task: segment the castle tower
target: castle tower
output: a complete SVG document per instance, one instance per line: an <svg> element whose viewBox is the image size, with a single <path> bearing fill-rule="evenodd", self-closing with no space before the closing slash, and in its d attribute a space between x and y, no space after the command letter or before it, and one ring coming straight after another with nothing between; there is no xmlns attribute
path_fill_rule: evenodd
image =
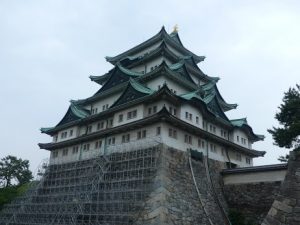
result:
<svg viewBox="0 0 300 225"><path fill-rule="evenodd" d="M264 152L252 150L252 143L264 138L260 135L256 135L245 119L229 120L225 114L226 111L235 109L238 105L227 103L221 95L217 87L218 78L209 76L203 73L196 64L203 61L205 57L196 55L184 47L176 30L169 35L163 27L155 36L129 50L114 57L106 57L106 60L115 67L102 76L90 76L91 80L101 85L98 92L88 98L71 102L70 106L62 120L54 127L42 129L42 132L53 137L53 142L39 145L41 148L51 151L51 163L55 164L75 161L92 157L96 154L113 152L120 147L131 143L142 144L147 140L159 141L168 146L185 151L189 148L195 149L212 159L227 162L229 166L243 167L252 165L254 157L263 156Z"/></svg>
<svg viewBox="0 0 300 225"><path fill-rule="evenodd" d="M253 158L263 156L265 152L252 149L252 143L265 139L262 135L255 134L245 118L230 120L225 113L235 109L238 105L227 103L221 95L217 86L218 78L205 75L197 65L206 58L195 54L182 45L177 29L168 34L163 27L158 33L146 41L114 57L106 57L107 61L113 65L112 69L102 76L90 76L91 80L99 84L99 89L93 96L80 100L72 100L66 114L56 126L41 129L42 133L48 134L53 138L52 142L39 144L40 148L50 151L50 165L42 180L31 188L27 195L19 200L23 204L11 204L0 216L0 224L64 224L177 224L226 224L226 206L218 190L217 173L211 177L209 165L221 168L253 166Z"/></svg>

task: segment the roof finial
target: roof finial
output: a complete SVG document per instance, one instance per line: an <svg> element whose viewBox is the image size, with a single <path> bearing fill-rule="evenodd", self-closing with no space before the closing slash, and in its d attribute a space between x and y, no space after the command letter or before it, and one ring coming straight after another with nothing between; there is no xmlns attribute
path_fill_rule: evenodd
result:
<svg viewBox="0 0 300 225"><path fill-rule="evenodd" d="M173 28L173 33L178 33L178 25L176 24Z"/></svg>

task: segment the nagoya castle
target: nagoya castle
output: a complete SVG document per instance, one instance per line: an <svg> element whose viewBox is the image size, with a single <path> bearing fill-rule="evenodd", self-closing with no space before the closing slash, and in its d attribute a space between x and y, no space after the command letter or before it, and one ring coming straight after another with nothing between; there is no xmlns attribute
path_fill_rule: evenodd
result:
<svg viewBox="0 0 300 225"><path fill-rule="evenodd" d="M49 151L50 159L41 180L33 182L27 192L6 206L0 214L0 225L101 225L157 224L218 225L230 224L228 217L228 208L230 204L226 189L235 180L230 176L239 170L237 177L245 171L253 171L253 159L264 155L265 151L259 151L252 148L254 142L263 140L264 136L255 133L245 118L228 118L225 112L236 109L237 105L228 103L221 94L217 86L219 78L206 75L197 65L206 58L190 51L182 43L176 28L168 34L163 26L160 31L148 40L114 57L106 57L107 62L111 63L113 68L102 76L91 76L90 80L99 84L99 90L90 97L78 100L72 100L64 116L55 126L41 129L41 132L52 137L52 141L48 143L40 143L39 148ZM278 170L287 169L279 166Z"/></svg>

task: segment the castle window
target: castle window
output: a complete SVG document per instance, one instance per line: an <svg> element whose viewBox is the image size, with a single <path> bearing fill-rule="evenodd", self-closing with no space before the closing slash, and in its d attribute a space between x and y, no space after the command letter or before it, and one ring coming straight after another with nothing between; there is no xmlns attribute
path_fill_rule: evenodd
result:
<svg viewBox="0 0 300 225"><path fill-rule="evenodd" d="M169 137L171 137L177 139L177 131L174 129L169 128Z"/></svg>
<svg viewBox="0 0 300 225"><path fill-rule="evenodd" d="M246 157L246 162L247 164L251 164L251 159L248 157Z"/></svg>
<svg viewBox="0 0 300 225"><path fill-rule="evenodd" d="M205 144L204 140L198 139L198 147L199 147L203 149L205 148Z"/></svg>
<svg viewBox="0 0 300 225"><path fill-rule="evenodd" d="M148 114L150 115L152 112L152 108L150 106L148 109Z"/></svg>
<svg viewBox="0 0 300 225"><path fill-rule="evenodd" d="M137 134L137 139L141 139L141 131L138 131Z"/></svg>
<svg viewBox="0 0 300 225"><path fill-rule="evenodd" d="M97 130L103 129L104 127L104 122L102 121L103 122L99 122L97 125Z"/></svg>
<svg viewBox="0 0 300 225"><path fill-rule="evenodd" d="M177 112L176 108L174 108L173 111L173 115L176 116Z"/></svg>
<svg viewBox="0 0 300 225"><path fill-rule="evenodd" d="M185 112L185 118L188 119L189 117L189 113L187 112Z"/></svg>
<svg viewBox="0 0 300 225"><path fill-rule="evenodd" d="M236 153L236 160L238 161L242 161L242 157L240 153Z"/></svg>
<svg viewBox="0 0 300 225"><path fill-rule="evenodd" d="M88 125L87 133L91 133L92 131L92 125L90 125L89 127Z"/></svg>
<svg viewBox="0 0 300 225"><path fill-rule="evenodd" d="M146 137L146 130L142 130L144 131L138 131L137 134L137 139L147 138Z"/></svg>
<svg viewBox="0 0 300 225"><path fill-rule="evenodd" d="M127 113L127 119L131 119L136 117L137 115L137 110L134 110Z"/></svg>
<svg viewBox="0 0 300 225"><path fill-rule="evenodd" d="M130 134L124 134L126 135L122 135L122 143L126 143L130 141Z"/></svg>
<svg viewBox="0 0 300 225"><path fill-rule="evenodd" d="M196 116L196 123L199 124L199 118L200 117Z"/></svg>
<svg viewBox="0 0 300 225"><path fill-rule="evenodd" d="M58 136L56 135L53 137L53 141L56 142L57 142L58 138Z"/></svg>
<svg viewBox="0 0 300 225"><path fill-rule="evenodd" d="M192 144L192 136L186 134L185 137L184 141L186 142L184 143Z"/></svg>
<svg viewBox="0 0 300 225"><path fill-rule="evenodd" d="M92 114L96 114L98 110L97 108L92 108L91 113Z"/></svg>
<svg viewBox="0 0 300 225"><path fill-rule="evenodd" d="M157 111L157 106L153 106L153 113L156 113Z"/></svg>
<svg viewBox="0 0 300 225"><path fill-rule="evenodd" d="M143 130L142 133L142 138L146 138L146 130Z"/></svg>
<svg viewBox="0 0 300 225"><path fill-rule="evenodd" d="M67 156L68 154L68 148L64 148L66 149L63 149L63 153L62 154L63 156Z"/></svg>
<svg viewBox="0 0 300 225"><path fill-rule="evenodd" d="M221 152L222 156L225 156L225 149L223 148L221 148Z"/></svg>
<svg viewBox="0 0 300 225"><path fill-rule="evenodd" d="M156 135L160 135L161 133L161 127L156 127Z"/></svg>
<svg viewBox="0 0 300 225"><path fill-rule="evenodd" d="M73 134L73 129L69 131L69 136L71 137Z"/></svg>
<svg viewBox="0 0 300 225"><path fill-rule="evenodd" d="M177 139L177 131L175 130L173 130L173 138Z"/></svg>
<svg viewBox="0 0 300 225"><path fill-rule="evenodd" d="M102 141L100 140L98 141L96 141L95 144L95 149L101 148L102 144Z"/></svg>
<svg viewBox="0 0 300 225"><path fill-rule="evenodd" d="M58 156L58 151L53 151L52 154L53 158L57 158Z"/></svg>
<svg viewBox="0 0 300 225"><path fill-rule="evenodd" d="M88 151L90 148L90 144L88 143L83 145L83 149L84 151Z"/></svg>
<svg viewBox="0 0 300 225"><path fill-rule="evenodd" d="M193 114L189 113L189 120L193 121L192 120L192 115Z"/></svg>
<svg viewBox="0 0 300 225"><path fill-rule="evenodd" d="M61 139L63 139L67 137L67 131L63 132L61 134Z"/></svg>
<svg viewBox="0 0 300 225"><path fill-rule="evenodd" d="M210 151L216 153L217 153L217 150L216 145L212 144L210 144Z"/></svg>
<svg viewBox="0 0 300 225"><path fill-rule="evenodd" d="M241 138L241 140L242 144L246 145L246 139L245 138Z"/></svg>
<svg viewBox="0 0 300 225"><path fill-rule="evenodd" d="M221 136L225 138L227 137L227 132L222 129L219 131L221 132Z"/></svg>
<svg viewBox="0 0 300 225"><path fill-rule="evenodd" d="M114 145L115 143L115 137L112 137L108 139L108 145Z"/></svg>
<svg viewBox="0 0 300 225"><path fill-rule="evenodd" d="M239 142L239 136L237 136L237 142Z"/></svg>
<svg viewBox="0 0 300 225"><path fill-rule="evenodd" d="M74 154L77 154L78 152L79 147L78 146L74 146L72 150L73 155Z"/></svg>
<svg viewBox="0 0 300 225"><path fill-rule="evenodd" d="M123 120L123 114L120 114L119 117L119 122L122 122Z"/></svg>

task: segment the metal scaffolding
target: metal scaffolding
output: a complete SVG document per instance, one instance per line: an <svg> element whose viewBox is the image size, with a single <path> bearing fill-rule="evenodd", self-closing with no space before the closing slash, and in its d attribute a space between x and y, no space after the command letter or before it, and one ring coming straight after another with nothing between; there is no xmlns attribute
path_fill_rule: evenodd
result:
<svg viewBox="0 0 300 225"><path fill-rule="evenodd" d="M140 149L136 144L131 150L129 144L125 150L118 149L117 151L110 150L107 154L99 155L93 158L62 164L53 164L48 166L42 179L38 182L33 182L26 193L9 204L0 212L0 225L96 225L101 224L110 225L124 225L133 224L138 217L146 198L150 194L152 181L156 173L160 153L162 145L157 143L153 144L140 145Z"/></svg>

